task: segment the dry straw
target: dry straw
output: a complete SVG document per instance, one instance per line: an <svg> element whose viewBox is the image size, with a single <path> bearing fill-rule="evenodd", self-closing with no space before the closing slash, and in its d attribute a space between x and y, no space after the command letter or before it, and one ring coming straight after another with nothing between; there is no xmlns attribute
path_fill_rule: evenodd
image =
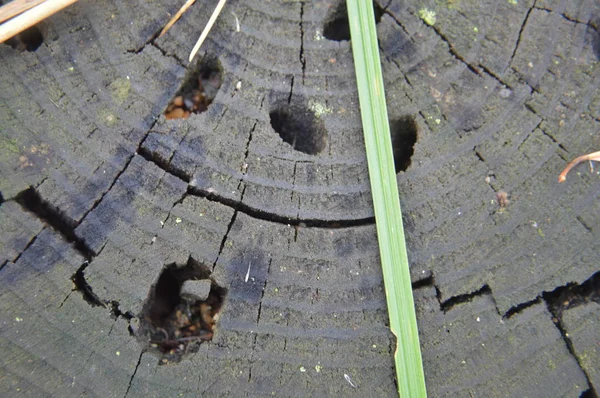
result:
<svg viewBox="0 0 600 398"><path fill-rule="evenodd" d="M48 0L44 1L36 0L15 0L0 8L0 22L5 22L0 25L0 44L27 29L37 24L55 13L72 4L79 0Z"/></svg>

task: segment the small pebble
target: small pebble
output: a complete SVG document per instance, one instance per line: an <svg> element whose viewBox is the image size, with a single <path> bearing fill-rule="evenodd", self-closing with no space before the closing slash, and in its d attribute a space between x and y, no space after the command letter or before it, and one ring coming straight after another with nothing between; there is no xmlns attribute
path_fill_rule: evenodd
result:
<svg viewBox="0 0 600 398"><path fill-rule="evenodd" d="M190 110L194 109L195 105L194 100L190 98L185 98L184 100L184 104L186 109Z"/></svg>
<svg viewBox="0 0 600 398"><path fill-rule="evenodd" d="M509 97L512 93L512 90L511 90L507 88L504 88L499 91L499 95L500 97L505 99Z"/></svg>
<svg viewBox="0 0 600 398"><path fill-rule="evenodd" d="M182 107L184 103L183 97L182 96L178 96L173 99L172 105L176 107Z"/></svg>
<svg viewBox="0 0 600 398"><path fill-rule="evenodd" d="M183 118L185 112L183 108L176 108L171 111L166 113L165 114L165 118L169 120L173 119L182 118Z"/></svg>

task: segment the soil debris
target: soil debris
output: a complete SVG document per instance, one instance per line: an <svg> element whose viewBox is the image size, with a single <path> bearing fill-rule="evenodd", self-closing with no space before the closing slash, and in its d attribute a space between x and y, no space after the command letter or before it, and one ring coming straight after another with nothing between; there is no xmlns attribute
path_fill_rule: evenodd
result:
<svg viewBox="0 0 600 398"><path fill-rule="evenodd" d="M204 91L200 79L198 81L200 89L196 89L184 96L182 95L176 96L168 106L165 112L165 116L167 120L182 118L187 119L193 113L200 113L206 110L212 101L207 99L204 95Z"/></svg>
<svg viewBox="0 0 600 398"><path fill-rule="evenodd" d="M186 266L182 267L172 264L166 267L161 274L156 284L152 287L149 298L144 306L140 319L140 327L137 332L138 339L145 344L147 350L156 354L159 358L159 364L178 363L186 353L197 352L201 343L212 340L219 313L223 305L227 289L220 286L212 279L208 277L210 272L200 263L190 260ZM210 282L210 289L207 297L200 292L200 286L192 286L206 284Z"/></svg>
<svg viewBox="0 0 600 398"><path fill-rule="evenodd" d="M509 203L508 195L507 192L503 191L498 191L496 194L497 203L502 211L505 210Z"/></svg>
<svg viewBox="0 0 600 398"><path fill-rule="evenodd" d="M222 69L217 58L212 56L206 56L199 61L197 67L188 75L179 91L169 104L164 113L166 119L176 119L180 118L187 119L194 113L198 114L206 111L215 98L222 83Z"/></svg>

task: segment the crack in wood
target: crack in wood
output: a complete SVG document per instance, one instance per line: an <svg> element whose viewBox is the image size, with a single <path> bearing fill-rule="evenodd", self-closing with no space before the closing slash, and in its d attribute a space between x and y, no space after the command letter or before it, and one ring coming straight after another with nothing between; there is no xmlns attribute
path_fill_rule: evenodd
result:
<svg viewBox="0 0 600 398"><path fill-rule="evenodd" d="M59 309L62 308L62 307L69 298L74 291L76 291L76 289L72 289L62 301L57 308Z"/></svg>
<svg viewBox="0 0 600 398"><path fill-rule="evenodd" d="M537 297L531 300L521 303L510 308L509 309L503 316L503 318L508 319L530 307L541 302L541 295L538 295Z"/></svg>
<svg viewBox="0 0 600 398"><path fill-rule="evenodd" d="M34 187L31 187L18 194L15 198L15 202L19 204L24 210L34 215L48 226L55 231L67 241L72 244L75 249L86 259L89 260L96 254L85 244L85 240L76 235L75 230L79 224L65 215L57 208L43 199ZM27 249L33 242L35 238L28 244Z"/></svg>
<svg viewBox="0 0 600 398"><path fill-rule="evenodd" d="M428 287L433 287L434 285L433 275L430 275L424 279L420 279L411 283L412 289L414 290L423 288ZM360 266L360 262L359 260L359 264Z"/></svg>
<svg viewBox="0 0 600 398"><path fill-rule="evenodd" d="M300 20L299 24L301 36L299 58L302 68L302 84L305 85L305 81L306 61L304 51L304 29L303 22L305 1L300 1Z"/></svg>
<svg viewBox="0 0 600 398"><path fill-rule="evenodd" d="M506 87L513 88L505 82L487 67L480 63L476 66L473 65L469 62L460 54L456 50L449 40L441 31L439 27L427 24L421 20L422 23L433 30L440 39L447 45L449 53L460 62L466 66L470 71L480 76L487 75L501 85ZM395 15L387 9L388 5L384 9L384 13L390 16L395 22L407 35L411 40L414 43L412 36L408 32L405 27ZM395 60L391 59L394 64L400 68L398 64ZM390 59L387 55L386 53L386 58ZM383 50L380 45L380 49ZM411 84L407 81L409 85Z"/></svg>
<svg viewBox="0 0 600 398"><path fill-rule="evenodd" d="M566 285L557 287L551 292L543 291L531 300L514 305L502 314L496 306L497 313L503 318L508 319L543 300L555 310L550 311L559 318L563 310L577 306L590 301L600 302L600 271L591 276L580 284L574 283L570 283ZM435 283L435 278L432 275L421 282L413 282L413 289L430 286L435 288L438 301L440 304L440 308L444 313L449 311L459 304L472 301L476 297L486 295L490 295L493 299L493 294L489 285L485 284L478 290L468 293L453 296L443 301L441 298L442 294L439 288Z"/></svg>
<svg viewBox="0 0 600 398"><path fill-rule="evenodd" d="M100 307L108 308L107 305L106 300L101 300L93 291L93 289L85 279L85 269L90 265L90 261L85 261L79 268L72 276L71 279L75 286L75 290L80 292L85 302L89 304L93 307L99 306Z"/></svg>
<svg viewBox="0 0 600 398"><path fill-rule="evenodd" d="M355 219L326 220L318 219L310 219L292 218L271 213L255 208L243 203L243 199L246 186L242 187L240 200L231 199L220 195L215 192L195 186L191 184L192 176L184 171L170 164L166 165L162 162L156 160L154 155L143 149L139 149L138 154L148 161L153 163L167 173L188 183L187 194L209 200L231 208L238 212L243 213L253 218L292 226L300 226L337 229L350 227L371 225L375 223L374 217L370 217Z"/></svg>
<svg viewBox="0 0 600 398"><path fill-rule="evenodd" d="M85 261L73 275L71 279L75 287L63 301L59 307L60 308L72 293L74 291L80 292L84 300L93 307L102 307L110 310L111 315L116 319L123 317L129 324L135 316L129 311L124 312L120 309L120 305L118 301L114 300L101 299L93 290L91 286L85 278L85 269L91 264L89 261ZM132 333L131 328L128 328L131 335Z"/></svg>
<svg viewBox="0 0 600 398"><path fill-rule="evenodd" d="M573 283L558 287L550 292L542 292L532 300L512 306L505 314L501 314L496 306L496 310L503 319L509 319L534 305L545 302L548 312L553 316L552 320L559 332L570 354L575 360L580 370L586 379L589 387L580 397L597 397L597 393L594 388L590 376L585 370L580 357L576 354L573 343L562 320L562 314L564 310L576 307L591 301L600 303L600 270L581 284ZM445 313L451 310L457 305L470 302L477 296L490 295L495 304L492 291L487 284L478 290L470 293L454 296L441 302L441 293L432 276L431 280L427 279L423 286L434 286L441 311ZM413 289L423 287L413 284Z"/></svg>
<svg viewBox="0 0 600 398"><path fill-rule="evenodd" d="M587 231L591 233L593 232L593 228L587 223L585 221L582 216L577 216L576 219Z"/></svg>
<svg viewBox="0 0 600 398"><path fill-rule="evenodd" d="M523 32L526 25L528 21L530 15L532 11L535 7L535 2L534 0L534 4L529 8L521 25L515 45L511 55L509 64L511 64L514 59L515 56L518 48L521 41Z"/></svg>
<svg viewBox="0 0 600 398"><path fill-rule="evenodd" d="M252 207L244 203L230 199L197 187L188 185L188 193L191 195L204 198L210 201L219 203L225 206L230 207L239 212L256 219L292 226L300 226L321 228L328 229L336 229L372 225L375 223L374 217L370 217L355 219L325 220L319 219L311 219L291 218L273 213L269 213L265 211Z"/></svg>
<svg viewBox="0 0 600 398"><path fill-rule="evenodd" d="M271 266L272 262L272 258L270 258L265 279L262 290L261 295L259 302L259 307L258 307L256 324L258 325L260 321L261 314L262 308L262 303L266 289L267 285L268 278L270 274Z"/></svg>
<svg viewBox="0 0 600 398"><path fill-rule="evenodd" d="M539 128L543 135L549 138L553 143L557 144L559 148L568 153L569 152L562 143L561 143L552 135L540 127L542 121L540 121L540 123L535 127L533 131L534 131Z"/></svg>
<svg viewBox="0 0 600 398"><path fill-rule="evenodd" d="M0 266L0 272L8 262L16 263L20 258L27 250L34 243L38 237L45 229L44 227L39 233L32 237L32 239L28 242L24 248L16 257L11 260L7 260L3 262Z"/></svg>
<svg viewBox="0 0 600 398"><path fill-rule="evenodd" d="M179 204L182 204L188 194L187 192L184 192L178 200L174 202L170 209L169 210L167 215L164 220L161 221L161 229L163 229L169 219L171 215L171 213L175 206ZM151 245L154 243L152 240Z"/></svg>
<svg viewBox="0 0 600 398"><path fill-rule="evenodd" d="M598 32L598 28L596 25L595 21L590 20L586 21L579 20L575 18L571 17L567 15L564 12L559 14L566 20L573 23L583 25L588 27L592 29L597 32ZM545 10L543 11L547 11L549 10Z"/></svg>
<svg viewBox="0 0 600 398"><path fill-rule="evenodd" d="M297 166L298 162L294 162L293 170L292 187L290 197L290 201L292 201L293 203L293 198L295 190L295 185Z"/></svg>
<svg viewBox="0 0 600 398"><path fill-rule="evenodd" d="M258 307L257 314L256 324L258 325L260 321L261 314L262 308L262 303L265 293L267 285L268 278L271 270L272 258L269 258L269 263L267 268L267 272L265 278ZM249 361L250 366L249 367L249 371L248 382L250 382L252 378L252 366L254 362L253 358L254 356L258 333L254 333L254 337ZM285 345L283 350L285 352Z"/></svg>
<svg viewBox="0 0 600 398"><path fill-rule="evenodd" d="M141 363L141 360L144 353L144 351L143 349L140 353L135 369L130 378L127 389L125 393L124 398L127 397L128 394L131 388L133 380L136 374Z"/></svg>
<svg viewBox="0 0 600 398"><path fill-rule="evenodd" d="M550 292L542 292L539 297L543 298L549 306L552 313L560 319L564 310L570 309L586 303L592 301L600 303L600 271L598 271L580 284L576 283L571 283L556 288Z"/></svg>
<svg viewBox="0 0 600 398"><path fill-rule="evenodd" d="M446 300L442 301L441 298L441 292L439 288L434 284L435 289L437 298L440 305L440 309L445 313L449 311L459 304L470 302L476 297L487 295L492 295L492 292L490 288L487 284L483 285L480 289L470 293L462 294L451 297Z"/></svg>
<svg viewBox="0 0 600 398"><path fill-rule="evenodd" d="M391 17L394 22L399 26L410 39L414 44L414 40L404 25L400 20L400 19L395 16L392 12L388 10L388 8L392 1L390 0L389 2L383 9L384 14L386 14Z"/></svg>
<svg viewBox="0 0 600 398"><path fill-rule="evenodd" d="M215 268L221 255L232 227L237 217L238 212L236 209L233 214L227 227L227 229L224 235L220 244L220 247L216 258L213 264L212 270L214 271Z"/></svg>
<svg viewBox="0 0 600 398"><path fill-rule="evenodd" d="M249 149L253 138L253 134L255 130L259 120L256 120L249 132L248 136L248 140L247 140L245 149L244 158L241 168L241 172L242 174L239 180L237 190L240 190L245 177L247 174L248 166L247 162L249 154ZM240 202L242 202L245 191L245 184L240 195ZM293 77L292 80L293 82ZM264 101L264 96L263 99Z"/></svg>
<svg viewBox="0 0 600 398"><path fill-rule="evenodd" d="M290 91L288 97L288 105L291 104L292 96L293 96L294 80L294 76L291 77L290 87Z"/></svg>
<svg viewBox="0 0 600 398"><path fill-rule="evenodd" d="M553 292L543 294L548 311L552 314L554 324L558 330L570 354L576 361L588 384L591 396L596 397L598 396L593 386L592 380L582 363L582 359L576 354L573 343L562 320L562 311L567 308L573 308L563 305L565 304L559 301L562 301L565 294L571 286L566 286L555 289ZM581 287L590 280L595 278L596 290L597 295L600 287L600 271L579 287ZM598 299L594 301L600 301Z"/></svg>

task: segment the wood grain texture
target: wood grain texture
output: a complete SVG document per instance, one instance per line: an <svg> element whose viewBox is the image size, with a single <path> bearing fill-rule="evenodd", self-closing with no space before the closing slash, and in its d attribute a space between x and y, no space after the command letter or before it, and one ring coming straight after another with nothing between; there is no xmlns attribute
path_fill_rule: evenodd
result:
<svg viewBox="0 0 600 398"><path fill-rule="evenodd" d="M198 0L163 38L152 40L179 6L170 2L80 2L44 22L44 43L33 53L0 45L0 202L1 284L0 386L12 395L119 396L394 396L393 337L389 334L349 41L327 41L322 32L336 2L229 1L197 58L217 57L224 80L209 110L184 120L167 120L161 115L194 66L183 63L215 4ZM414 117L419 130L411 165L398 176L428 387L431 396L577 396L598 384L582 353L590 352L592 326L576 329L584 306L562 313L566 331L574 335L572 351L546 308L544 293L574 282L581 283L598 272L600 210L598 174L580 164L560 186L555 180L568 161L600 146L600 84L597 20L600 13L594 1L446 2L391 1L378 25L390 118ZM127 330L136 324L123 314L138 314L165 264L185 264L190 257L209 266L215 279L230 290L213 340L178 364L163 366ZM326 147L314 155L297 150L274 130L269 116L289 101L326 129ZM16 202L17 196L31 186L57 221L64 221L72 235L67 238ZM85 281L105 306L90 306L70 280L89 256ZM436 12L436 23L430 27L417 16L424 5ZM507 191L509 204L501 210L495 194ZM240 32L230 11L239 16Z"/></svg>

